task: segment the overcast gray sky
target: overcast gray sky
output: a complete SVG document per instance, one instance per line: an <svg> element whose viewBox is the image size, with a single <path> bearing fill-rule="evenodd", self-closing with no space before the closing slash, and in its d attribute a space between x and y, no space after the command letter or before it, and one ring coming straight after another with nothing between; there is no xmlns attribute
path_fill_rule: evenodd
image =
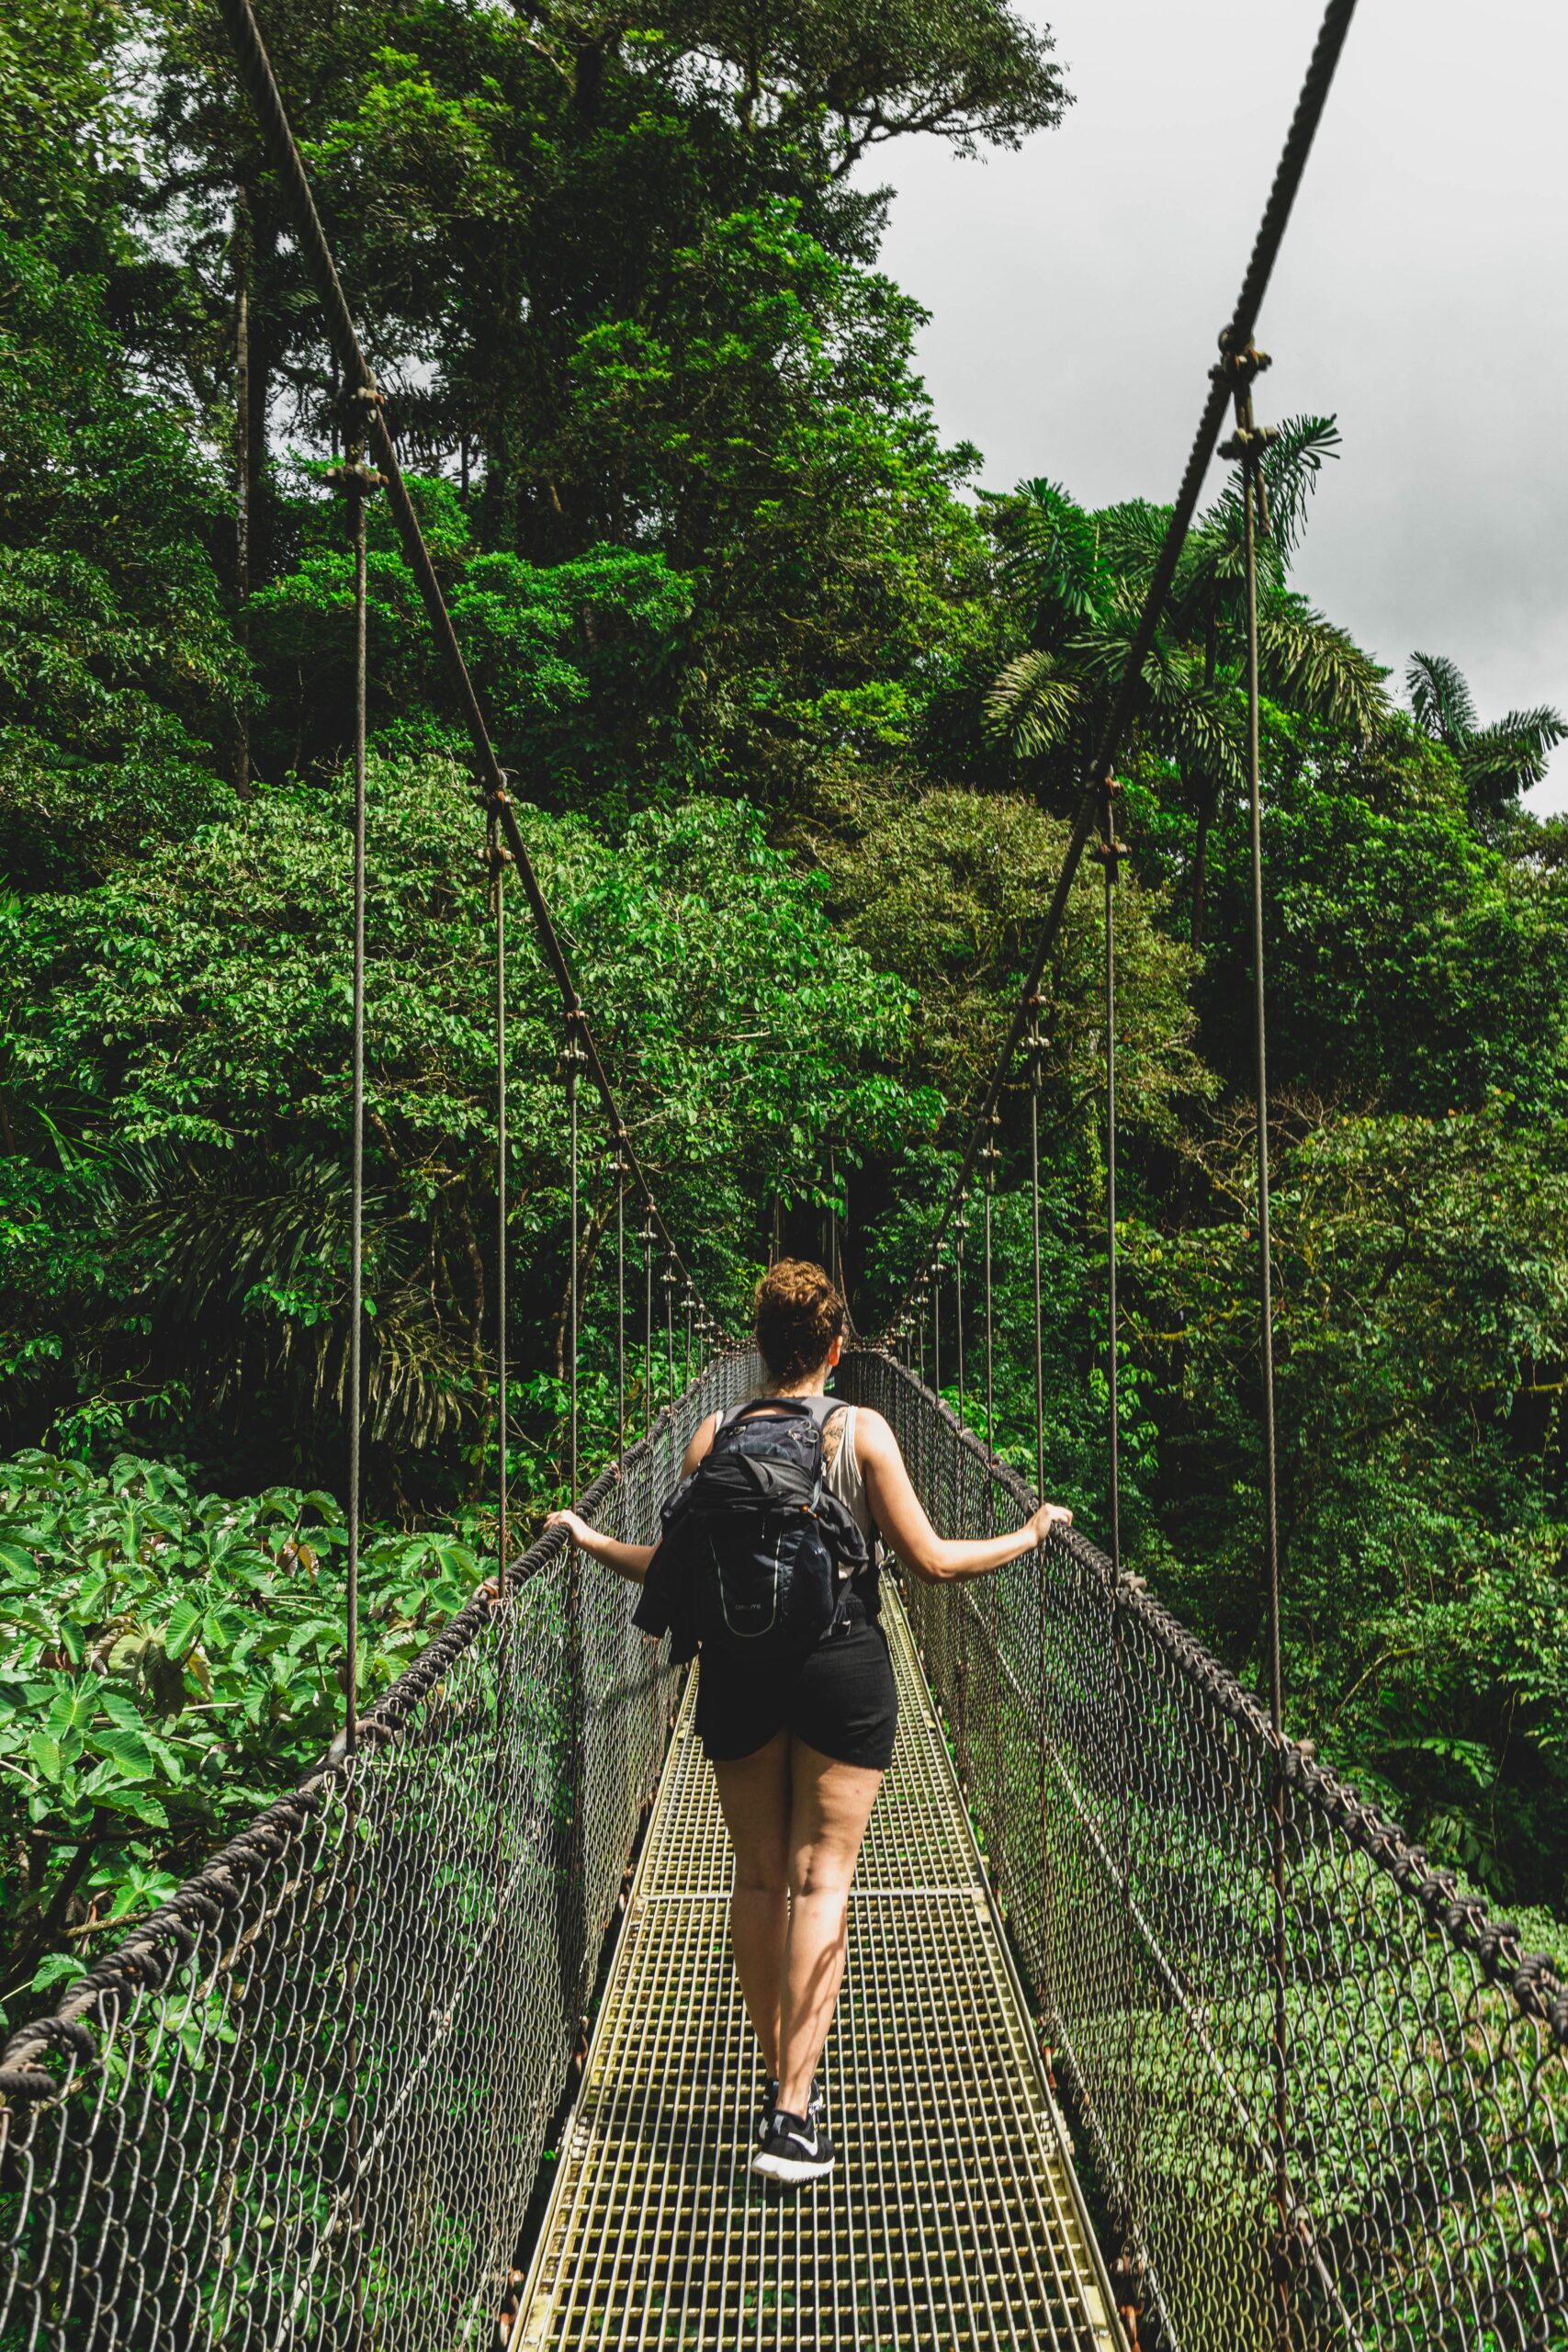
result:
<svg viewBox="0 0 1568 2352"><path fill-rule="evenodd" d="M1542 700L1568 708L1568 10L1560 0L1362 0L1258 332L1276 364L1258 384L1259 416L1337 413L1346 447L1319 491L1296 582L1402 677L1412 649L1449 654L1467 673L1484 720ZM1190 442L1219 328L1228 316L1321 12L1321 0L1061 0L1043 8L1076 100L1063 124L1014 155L964 163L927 141L887 155L897 191L884 266L933 313L920 349L944 437L977 442L988 487L1045 472L1092 505L1135 493L1169 501ZM1532 805L1568 808L1568 746Z"/></svg>

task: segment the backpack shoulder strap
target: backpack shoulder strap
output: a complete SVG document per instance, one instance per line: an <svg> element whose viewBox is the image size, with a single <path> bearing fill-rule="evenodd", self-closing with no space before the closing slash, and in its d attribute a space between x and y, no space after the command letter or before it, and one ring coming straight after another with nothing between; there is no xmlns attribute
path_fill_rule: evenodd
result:
<svg viewBox="0 0 1568 2352"><path fill-rule="evenodd" d="M808 1432L814 1478L819 1490L825 1473L822 1430L827 1418L839 1408L839 1401L815 1396L761 1396L749 1398L721 1418L708 1458L711 1462L722 1448L727 1457L733 1445L743 1447L742 1431L751 1430L793 1430L801 1436Z"/></svg>
<svg viewBox="0 0 1568 2352"><path fill-rule="evenodd" d="M820 1430L834 1414L846 1408L844 1399L821 1396L762 1396L748 1398L719 1414L718 1428L730 1426L743 1418L791 1419L809 1419Z"/></svg>
<svg viewBox="0 0 1568 2352"><path fill-rule="evenodd" d="M824 1395L808 1396L795 1400L807 1407L819 1430L824 1429L829 1421L835 1414L848 1409L846 1399Z"/></svg>

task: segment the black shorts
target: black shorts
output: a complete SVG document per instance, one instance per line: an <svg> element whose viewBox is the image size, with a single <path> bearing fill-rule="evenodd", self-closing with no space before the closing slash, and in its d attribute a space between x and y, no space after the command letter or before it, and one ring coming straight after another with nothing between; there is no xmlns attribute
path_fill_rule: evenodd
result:
<svg viewBox="0 0 1568 2352"><path fill-rule="evenodd" d="M784 1728L834 1761L884 1771L892 1760L897 1714L896 1684L886 1636L858 1601L852 1601L845 1622L801 1658L764 1668L714 1644L704 1646L695 1710L696 1725L709 1760L730 1761L753 1754Z"/></svg>

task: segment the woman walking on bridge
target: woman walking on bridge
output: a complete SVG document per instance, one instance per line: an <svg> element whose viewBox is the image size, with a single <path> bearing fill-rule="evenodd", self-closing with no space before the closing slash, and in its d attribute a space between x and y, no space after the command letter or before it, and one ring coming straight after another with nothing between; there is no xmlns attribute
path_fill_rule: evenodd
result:
<svg viewBox="0 0 1568 2352"><path fill-rule="evenodd" d="M729 1919L737 1969L767 2080L752 2169L791 2185L824 2176L836 2162L815 2073L829 2030L845 1964L848 1898L862 1842L896 1740L897 1700L891 1657L879 1620L875 1555L878 1534L913 1575L934 1582L989 1574L1045 1540L1072 1513L1048 1502L1012 1533L953 1542L936 1535L912 1487L894 1434L882 1415L825 1396L849 1326L844 1302L820 1266L786 1260L771 1269L755 1295L755 1334L765 1382L755 1399L703 1421L691 1442L662 1547L627 1544L591 1528L574 1512L557 1513L581 1548L624 1576L643 1583L658 1553L652 1585L671 1586L666 1554L715 1553L711 1532L679 1544L676 1512L706 1463L713 1486L723 1464L758 1524L771 1495L776 1530L791 1473L805 1479L790 1524L809 1516L840 1532L837 1577L816 1623L807 1616L778 1566L787 1538L769 1538L765 1610L721 1566L712 1611L688 1599L702 1652L695 1721L712 1766L736 1860ZM680 1600L666 1610L681 1641ZM803 1592L807 1579L797 1563L794 1590Z"/></svg>

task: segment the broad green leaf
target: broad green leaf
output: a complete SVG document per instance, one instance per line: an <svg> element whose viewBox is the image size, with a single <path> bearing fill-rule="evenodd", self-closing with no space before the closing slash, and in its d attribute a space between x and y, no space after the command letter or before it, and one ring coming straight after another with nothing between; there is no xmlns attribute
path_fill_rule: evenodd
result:
<svg viewBox="0 0 1568 2352"><path fill-rule="evenodd" d="M128 1778L138 1781L151 1779L156 1769L156 1761L147 1738L141 1731L120 1724L95 1729L89 1736L89 1746L97 1753L111 1762Z"/></svg>
<svg viewBox="0 0 1568 2352"><path fill-rule="evenodd" d="M203 1611L199 1604L182 1595L173 1605L164 1633L164 1648L171 1660L177 1661L183 1659L190 1648L202 1623Z"/></svg>
<svg viewBox="0 0 1568 2352"><path fill-rule="evenodd" d="M125 1815L151 1826L166 1830L169 1826L168 1814L160 1800L144 1787L134 1783L120 1783L95 1792L95 1803L107 1809Z"/></svg>

